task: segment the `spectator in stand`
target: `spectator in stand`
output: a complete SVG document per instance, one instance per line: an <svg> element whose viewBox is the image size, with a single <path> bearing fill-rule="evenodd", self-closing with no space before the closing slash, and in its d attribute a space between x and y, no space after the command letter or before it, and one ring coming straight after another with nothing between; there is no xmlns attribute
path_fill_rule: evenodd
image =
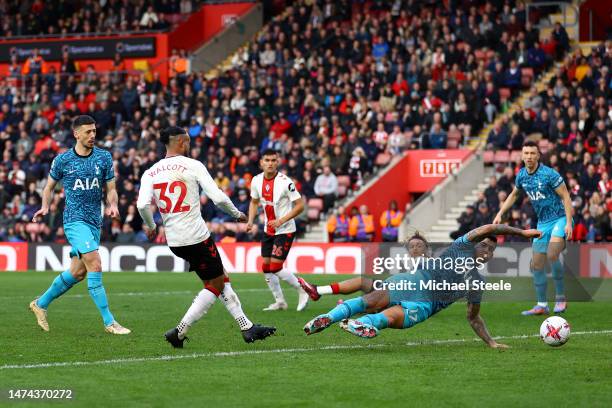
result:
<svg viewBox="0 0 612 408"><path fill-rule="evenodd" d="M27 59L24 65L22 72L24 76L43 75L48 74L48 67L46 62L40 54L38 49L34 49L31 54Z"/></svg>
<svg viewBox="0 0 612 408"><path fill-rule="evenodd" d="M334 214L329 217L327 221L327 230L328 234L329 242L349 242L349 218L346 214L345 206L339 206L334 212Z"/></svg>
<svg viewBox="0 0 612 408"><path fill-rule="evenodd" d="M448 9L443 2L379 2L375 13L358 12L360 5L352 2L340 9L331 6L322 9L305 0L298 0L293 8L270 22L244 51L234 56L231 66L213 78L190 70L183 51L174 53L170 82L128 74L119 54L113 72L97 72L90 66L80 75L33 75L24 84L19 77L0 79L0 175L5 174L0 203L13 186L7 181L14 160L20 160L27 182L44 180L54 157L74 144L69 119L81 111L97 113L99 146L113 151L120 195L125 195L125 216L140 177L164 151L156 139L160 128L171 125L189 127L194 117L200 128L192 136L191 158L205 162L213 176L220 170L230 181L230 193L234 195L240 178L247 184L257 171L258 151L269 144L277 148L286 167L305 197L314 196L315 176L329 165L336 175L350 175L353 188L359 188L374 171L375 157L383 151L396 155L402 148L400 134L409 148L422 149L426 131L439 126L440 132L461 131L463 143L487 122L486 84L492 81L497 89L523 40L529 48L545 49L525 37L532 34L521 18L511 20L512 8L506 13L493 2L485 4L483 14L478 7ZM569 70L564 70L560 86L550 98L543 94L543 109L555 123L566 116L573 121L567 106L576 106L579 136L568 141L567 149L574 153L579 172L586 152L585 137L593 129L609 148L607 115L609 94L603 65L589 56L588 65L598 64L578 82ZM94 4L94 10L82 10L87 2L75 4L72 11L58 18L53 33L108 32L137 29L150 4L163 27L166 14L179 12L179 3L162 3ZM21 13L0 15L0 33L4 36L41 34L40 28L26 26ZM38 2L32 21L58 11ZM371 135L381 127L388 136L386 143L377 145ZM598 145L588 142L590 160L599 160ZM35 147L26 154L27 141L16 144L24 131ZM29 200L28 191L22 191L19 204ZM499 114L511 101L500 99ZM10 10L18 10L16 0L8 0ZM511 51L490 56L489 49ZM110 238L111 223L106 224L103 233ZM566 92L572 100L559 105ZM477 51L483 51L485 59L476 58ZM13 236L19 236L21 230L13 228ZM132 225L136 237L142 232ZM400 13L390 13L395 4ZM122 219L116 234L122 232Z"/></svg>
<svg viewBox="0 0 612 408"><path fill-rule="evenodd" d="M367 205L361 205L359 208L359 212L351 217L349 224L349 236L351 241L356 242L369 242L373 241L375 230L373 216L369 212Z"/></svg>
<svg viewBox="0 0 612 408"><path fill-rule="evenodd" d="M331 172L331 168L328 166L324 166L322 174L317 176L314 186L314 191L317 196L323 200L323 212L327 213L329 209L333 207L337 198L338 188L338 184L337 177Z"/></svg>
<svg viewBox="0 0 612 408"><path fill-rule="evenodd" d="M430 130L428 141L429 139L429 148L436 149L446 149L448 137L446 132L442 129L440 123L435 123L432 127L431 132Z"/></svg>
<svg viewBox="0 0 612 408"><path fill-rule="evenodd" d="M399 233L399 227L403 219L403 213L398 210L398 205L396 201L392 200L389 205L389 209L385 211L381 214L380 221L380 225L382 229L381 233L383 242L397 242Z"/></svg>

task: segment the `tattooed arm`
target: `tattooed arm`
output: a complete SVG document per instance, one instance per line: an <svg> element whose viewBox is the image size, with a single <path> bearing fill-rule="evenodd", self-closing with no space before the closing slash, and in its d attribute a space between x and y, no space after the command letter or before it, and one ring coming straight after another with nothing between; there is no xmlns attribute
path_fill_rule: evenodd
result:
<svg viewBox="0 0 612 408"><path fill-rule="evenodd" d="M521 236L525 238L533 238L541 236L541 232L534 229L524 230L506 225L502 224L487 224L473 230L468 233L467 239L472 242L479 242L487 236L494 235L510 235Z"/></svg>
<svg viewBox="0 0 612 408"><path fill-rule="evenodd" d="M492 338L487 329L484 321L480 315L479 311L480 309L480 304L468 302L467 307L467 319L475 333L491 348L496 348L505 349L509 347L504 344L498 343Z"/></svg>

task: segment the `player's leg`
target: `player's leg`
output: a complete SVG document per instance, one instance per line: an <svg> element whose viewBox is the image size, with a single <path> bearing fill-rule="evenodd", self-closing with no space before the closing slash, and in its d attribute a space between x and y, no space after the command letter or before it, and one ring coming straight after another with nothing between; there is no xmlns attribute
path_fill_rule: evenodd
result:
<svg viewBox="0 0 612 408"><path fill-rule="evenodd" d="M302 288L296 276L291 272L283 269L283 264L288 255L294 238L294 233L275 235L270 260L269 272L275 274L279 279L284 281L294 288L298 291L298 304L296 310L301 311L305 309L307 305L309 297L307 293Z"/></svg>
<svg viewBox="0 0 612 408"><path fill-rule="evenodd" d="M548 245L551 237L550 235L552 230L548 225L544 224L545 225L538 225L538 230L542 231L542 237L534 239L532 246L533 253L531 267L536 294L537 304L531 309L522 312L522 315L544 315L549 313L547 301L547 289L546 266Z"/></svg>
<svg viewBox="0 0 612 408"><path fill-rule="evenodd" d="M239 298L235 291L234 291L229 278L225 272L224 277L224 287L220 297L219 298L233 318L238 323L244 339L248 344L257 340L262 340L271 335L276 331L276 327L267 327L255 324L253 324L243 311Z"/></svg>
<svg viewBox="0 0 612 408"><path fill-rule="evenodd" d="M395 305L378 313L365 315L354 320L349 320L341 326L344 330L359 337L368 338L372 338L377 336L379 331L389 327L398 329L403 328L405 317L405 312L401 305Z"/></svg>
<svg viewBox="0 0 612 408"><path fill-rule="evenodd" d="M351 299L339 304L328 312L318 316L308 322L304 327L304 331L308 335L320 332L333 324L349 318L355 315L369 311L378 310L385 308L389 305L389 291L383 290L381 291L374 291L360 297Z"/></svg>
<svg viewBox="0 0 612 408"><path fill-rule="evenodd" d="M74 236L74 241L73 248L79 256L87 271L87 282L89 294L100 313L105 327L105 331L112 334L129 334L131 331L118 323L111 312L109 307L108 300L105 288L102 282L102 274L101 259L98 251L100 236L100 231L97 227L90 226L84 223L71 223L70 234Z"/></svg>
<svg viewBox="0 0 612 408"><path fill-rule="evenodd" d="M72 259L70 268L58 275L53 281L50 287L39 297L33 300L30 304L30 308L35 315L39 326L45 331L49 331L49 328L46 316L48 307L52 301L56 299L65 293L73 286L84 278L86 271L85 266L75 255Z"/></svg>
<svg viewBox="0 0 612 408"><path fill-rule="evenodd" d="M273 295L275 300L276 301L262 310L266 311L285 310L287 309L287 305L280 283L279 277L270 271L271 256L274 243L274 236L264 235L261 247L261 253L263 260L262 269L266 283Z"/></svg>
<svg viewBox="0 0 612 408"><path fill-rule="evenodd" d="M362 277L357 277L339 282L334 282L329 285L320 285L320 286L309 283L302 278L297 278L301 286L308 294L312 300L317 301L322 295L337 294L351 294L361 290L367 293L372 290L372 282L364 280Z"/></svg>
<svg viewBox="0 0 612 408"><path fill-rule="evenodd" d="M190 328L204 316L220 295L223 288L223 276L222 274L214 278L203 280L205 284L204 288L197 294L188 310L175 328L171 329L164 334L166 339L174 348L183 348L183 343ZM201 275L202 271L196 268L197 275Z"/></svg>
<svg viewBox="0 0 612 408"><path fill-rule="evenodd" d="M346 331L359 337L370 338L377 336L380 330L388 328L402 329L409 328L428 319L434 312L433 304L431 302L413 301L402 301L400 305L396 305L388 308L379 313L366 315L354 320L350 320L340 326Z"/></svg>
<svg viewBox="0 0 612 408"><path fill-rule="evenodd" d="M559 258L561 253L566 248L565 231L566 222L565 218L560 218L555 224L551 234L551 238L547 253L547 257L548 261L551 266L553 280L555 287L555 302L554 313L560 313L565 312L567 305L565 294L564 279L564 267Z"/></svg>

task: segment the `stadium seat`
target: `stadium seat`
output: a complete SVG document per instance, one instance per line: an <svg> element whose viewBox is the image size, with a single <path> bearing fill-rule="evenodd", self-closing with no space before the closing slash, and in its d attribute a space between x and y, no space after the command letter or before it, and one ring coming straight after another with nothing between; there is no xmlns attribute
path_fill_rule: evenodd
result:
<svg viewBox="0 0 612 408"><path fill-rule="evenodd" d="M486 150L483 154L483 159L485 164L489 164L494 162L495 152L490 150Z"/></svg>
<svg viewBox="0 0 612 408"><path fill-rule="evenodd" d="M450 149L454 149L458 148L459 144L459 142L455 139L450 139L449 137L447 144L447 148Z"/></svg>
<svg viewBox="0 0 612 408"><path fill-rule="evenodd" d="M339 175L341 176L337 176L337 179L339 186L344 186L348 188L351 185L350 176L344 175Z"/></svg>
<svg viewBox="0 0 612 408"><path fill-rule="evenodd" d="M511 90L508 88L500 88L499 90L499 94L500 98L504 98L509 99L511 98Z"/></svg>
<svg viewBox="0 0 612 408"><path fill-rule="evenodd" d="M381 167L383 167L387 165L391 160L391 155L387 153L379 153L376 158L375 161L375 165Z"/></svg>
<svg viewBox="0 0 612 408"><path fill-rule="evenodd" d="M510 161L514 163L515 163L521 160L522 154L523 153L519 150L515 150L511 152L510 157Z"/></svg>
<svg viewBox="0 0 612 408"><path fill-rule="evenodd" d="M339 185L338 188L338 196L341 197L341 198L346 196L347 194L347 187L343 185Z"/></svg>
<svg viewBox="0 0 612 408"><path fill-rule="evenodd" d="M319 219L320 214L320 210L316 208L309 208L307 213L309 221L318 221Z"/></svg>
<svg viewBox="0 0 612 408"><path fill-rule="evenodd" d="M323 200L320 198L312 198L308 200L308 207L309 209L313 209L322 210L324 205Z"/></svg>
<svg viewBox="0 0 612 408"><path fill-rule="evenodd" d="M494 163L508 163L510 160L510 153L506 150L501 150L496 152L495 153Z"/></svg>

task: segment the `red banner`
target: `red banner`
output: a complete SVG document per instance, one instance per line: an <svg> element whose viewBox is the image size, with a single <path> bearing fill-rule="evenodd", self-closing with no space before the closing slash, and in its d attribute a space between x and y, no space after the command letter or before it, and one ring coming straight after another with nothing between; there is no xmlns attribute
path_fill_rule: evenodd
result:
<svg viewBox="0 0 612 408"><path fill-rule="evenodd" d="M612 278L612 244L608 243L604 243L600 244L589 244L581 246L580 257L580 273L582 277L601 278Z"/></svg>
<svg viewBox="0 0 612 408"><path fill-rule="evenodd" d="M24 271L28 270L28 243L4 243L0 242L0 271Z"/></svg>

